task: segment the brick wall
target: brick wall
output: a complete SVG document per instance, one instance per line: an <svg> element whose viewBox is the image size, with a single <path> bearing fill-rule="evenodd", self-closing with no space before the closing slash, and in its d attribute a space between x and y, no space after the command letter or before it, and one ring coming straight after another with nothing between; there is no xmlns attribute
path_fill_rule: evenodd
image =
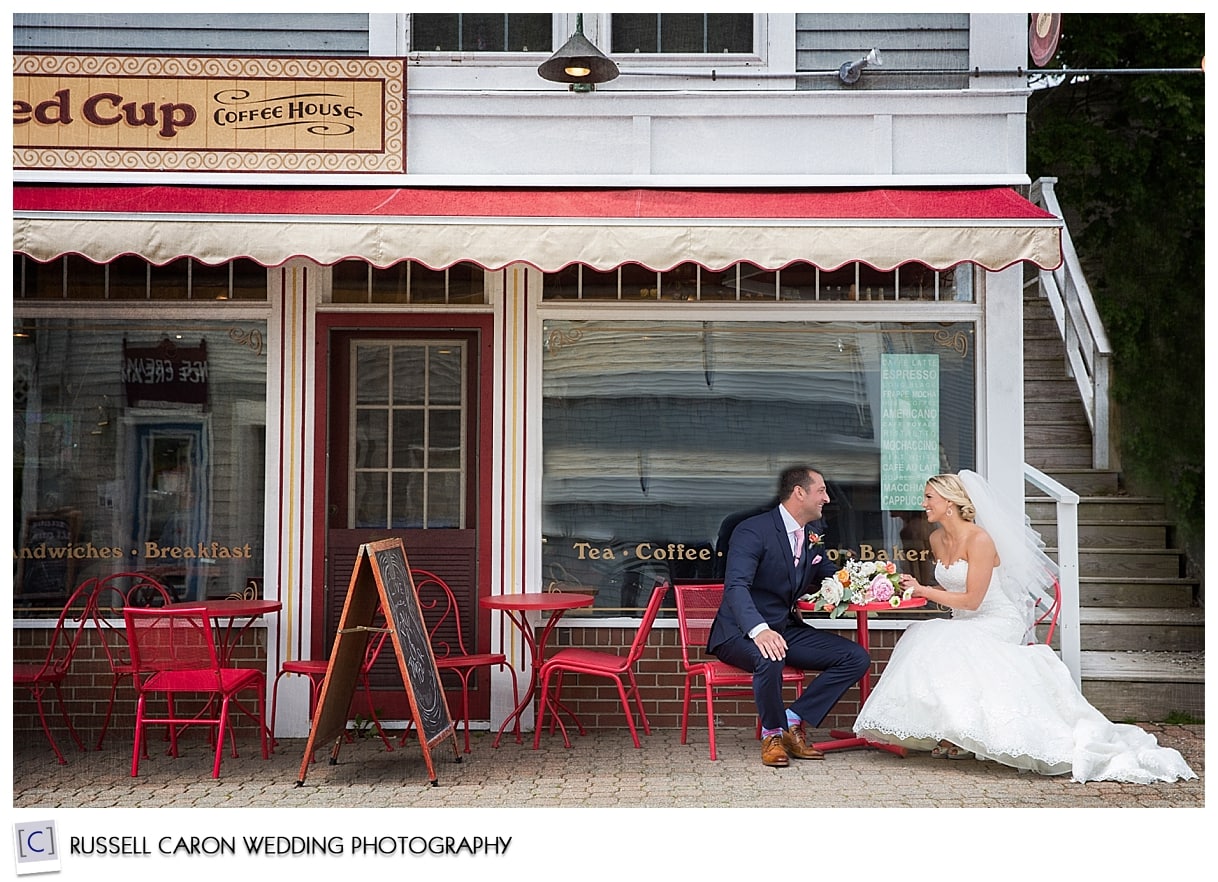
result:
<svg viewBox="0 0 1218 882"><path fill-rule="evenodd" d="M652 632L636 673L650 725L660 728L680 728L684 675L677 629L656 627ZM63 690L73 724L90 750L97 743L113 679L94 630L86 629ZM615 686L608 678L565 675L562 698L588 728L627 728ZM551 637L551 649L566 646L586 647L625 653L635 634L634 628L558 628ZM129 681L121 681L106 743L131 743L134 717L134 693ZM717 728L753 728L757 722L752 698L715 700ZM45 655L48 629L14 629L14 661L40 661ZM14 690L13 731L42 734L34 703L26 689ZM265 632L255 629L244 634L233 657L241 663L260 667L265 665ZM852 687L826 718L823 728L850 728L859 709L858 687ZM872 678L876 678L889 658L900 631L871 630ZM693 743L706 742L705 711L700 681L696 681L688 736ZM44 701L52 731L64 751L71 743L59 715L59 707L53 696ZM253 735L253 724L238 714L238 733ZM268 679L268 698L273 672Z"/></svg>
<svg viewBox="0 0 1218 882"><path fill-rule="evenodd" d="M107 708L113 676L96 631L91 627L85 629L62 690L69 717L86 747L91 750L96 746ZM119 681L114 710L105 739L105 746L124 743L129 747L133 741L135 699L130 677ZM14 688L13 726L15 738L22 732L43 740L36 704L27 688ZM50 629L14 629L14 662L40 662L45 658ZM264 631L255 629L244 634L234 651L233 660L241 666L260 667L265 666ZM50 691L43 697L43 706L53 735L66 756L75 748L65 727L54 692ZM240 713L233 717L238 735L257 738L255 725ZM179 708L191 709L187 703Z"/></svg>

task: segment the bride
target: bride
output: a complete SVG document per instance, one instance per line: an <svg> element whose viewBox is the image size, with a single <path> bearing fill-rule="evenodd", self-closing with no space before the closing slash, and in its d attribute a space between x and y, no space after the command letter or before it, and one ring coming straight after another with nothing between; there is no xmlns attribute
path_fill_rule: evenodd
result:
<svg viewBox="0 0 1218 882"><path fill-rule="evenodd" d="M932 752L936 757L986 759L1048 775L1071 774L1074 781L1102 780L1138 783L1166 782L1197 777L1175 749L1159 747L1155 738L1134 725L1111 723L1081 696L1067 669L1048 645L1027 643L1035 599L1048 591L1056 576L1056 565L1041 551L1039 537L1000 504L987 482L971 471L932 477L925 486L924 507L929 522L940 526L929 537L939 587L922 586L908 573L900 581L917 596L953 609L951 620L930 620L912 625L897 643L887 667L860 712L853 730L862 737Z"/></svg>

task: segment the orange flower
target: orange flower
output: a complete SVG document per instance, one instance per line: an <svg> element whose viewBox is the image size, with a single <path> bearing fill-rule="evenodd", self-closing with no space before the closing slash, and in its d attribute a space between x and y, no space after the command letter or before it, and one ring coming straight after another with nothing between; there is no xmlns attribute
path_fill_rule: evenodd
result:
<svg viewBox="0 0 1218 882"><path fill-rule="evenodd" d="M850 575L844 568L836 573L836 577L844 586L849 586L850 582Z"/></svg>

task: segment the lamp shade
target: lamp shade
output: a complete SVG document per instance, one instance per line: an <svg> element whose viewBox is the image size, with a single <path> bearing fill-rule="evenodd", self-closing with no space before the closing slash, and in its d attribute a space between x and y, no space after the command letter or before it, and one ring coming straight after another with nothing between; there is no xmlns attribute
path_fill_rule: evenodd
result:
<svg viewBox="0 0 1218 882"><path fill-rule="evenodd" d="M577 29L560 49L538 67L539 76L549 81L572 84L587 83L591 84L607 82L619 77L619 67L583 35L582 30L577 24Z"/></svg>

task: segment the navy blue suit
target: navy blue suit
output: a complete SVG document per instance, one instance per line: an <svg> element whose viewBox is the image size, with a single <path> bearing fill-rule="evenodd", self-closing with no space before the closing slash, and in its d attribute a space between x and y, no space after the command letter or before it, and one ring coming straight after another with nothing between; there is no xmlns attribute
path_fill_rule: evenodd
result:
<svg viewBox="0 0 1218 882"><path fill-rule="evenodd" d="M778 507L741 521L731 536L727 559L723 600L710 631L707 650L726 663L753 672L754 694L762 724L768 730L788 727L782 697L781 675L784 664L819 673L790 708L812 727L818 726L845 691L862 677L870 658L854 641L802 623L793 610L797 598L810 592L839 568L828 560L823 543L805 548L798 568L793 561L791 542ZM788 646L785 661L767 660L747 634L763 621L782 635ZM819 532L824 522L817 521L808 532Z"/></svg>

